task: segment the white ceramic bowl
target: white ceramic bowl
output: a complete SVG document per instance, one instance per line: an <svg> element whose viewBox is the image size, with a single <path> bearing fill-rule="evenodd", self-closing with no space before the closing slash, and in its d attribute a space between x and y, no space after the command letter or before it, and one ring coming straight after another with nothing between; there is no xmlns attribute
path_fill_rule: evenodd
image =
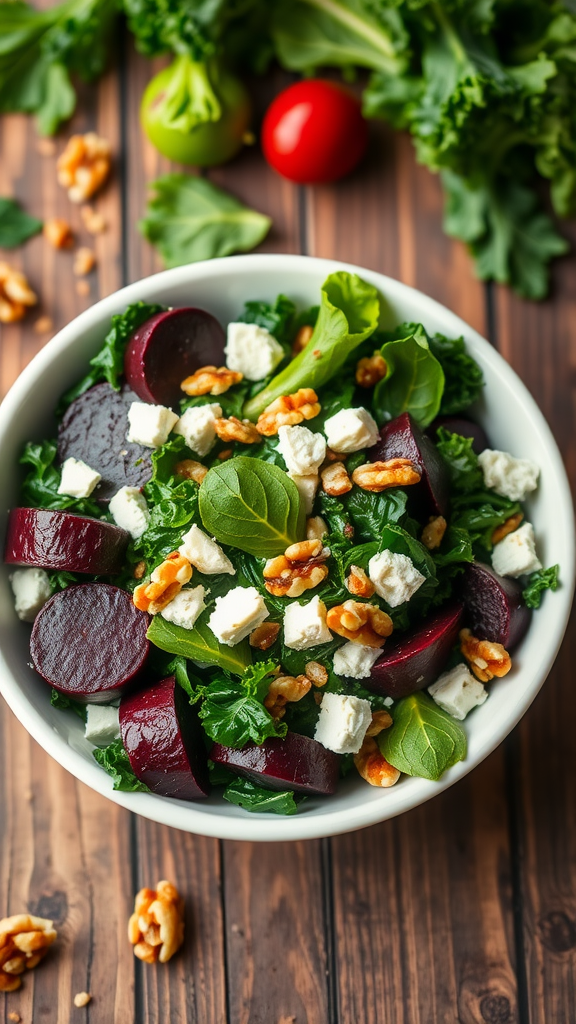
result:
<svg viewBox="0 0 576 1024"><path fill-rule="evenodd" d="M59 395L85 372L87 361L99 347L113 315L139 299L173 305L199 305L214 313L222 323L235 319L247 299L271 300L281 291L304 307L318 302L321 283L336 269L355 271L378 288L388 307L386 318L391 326L405 320L422 322L429 331L463 337L485 374L486 388L476 413L487 430L493 446L533 460L541 467L541 483L535 498L528 503L541 559L547 565L560 562L562 586L556 593L547 595L516 655L511 675L492 685L489 700L471 714L465 724L469 739L468 757L445 774L440 784L417 778L404 778L391 790L375 790L353 775L342 782L335 797L308 799L295 817L250 814L215 797L195 805L154 795L113 792L111 779L95 763L77 717L50 707L49 690L29 666L29 627L16 620L6 566L0 568L0 691L19 720L43 748L78 779L119 804L153 820L196 833L228 839L291 840L328 836L373 824L415 807L447 788L481 762L515 726L543 684L555 658L566 627L572 599L574 572L574 518L569 486L557 446L540 411L519 378L490 345L454 314L419 292L380 274L327 260L288 255L253 255L216 260L169 270L122 289L83 313L51 340L23 372L0 407L0 493L3 497L1 525L4 533L7 508L18 502L18 456L25 441L55 434L53 411Z"/></svg>

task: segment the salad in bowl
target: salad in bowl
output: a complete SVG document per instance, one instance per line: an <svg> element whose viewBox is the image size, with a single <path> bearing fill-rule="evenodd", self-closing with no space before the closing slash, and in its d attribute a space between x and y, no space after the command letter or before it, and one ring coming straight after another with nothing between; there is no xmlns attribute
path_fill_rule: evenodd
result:
<svg viewBox="0 0 576 1024"><path fill-rule="evenodd" d="M20 456L25 472L18 503L9 513L5 549L17 617L31 624L29 661L56 709L81 718L95 760L120 792L147 792L184 801L205 801L211 791L246 812L305 813L307 800L333 796L346 775L377 789L390 789L408 775L434 781L467 757L467 723L505 680L546 591L558 589L560 565L545 565L525 503L538 492L540 463L494 445L476 416L485 384L482 370L461 336L445 336L419 322L387 323L377 286L348 270L335 269L322 283L315 306L303 307L282 293L273 301L250 300L225 324L205 308L134 301L114 317L84 375L57 403L57 435L30 440Z"/></svg>

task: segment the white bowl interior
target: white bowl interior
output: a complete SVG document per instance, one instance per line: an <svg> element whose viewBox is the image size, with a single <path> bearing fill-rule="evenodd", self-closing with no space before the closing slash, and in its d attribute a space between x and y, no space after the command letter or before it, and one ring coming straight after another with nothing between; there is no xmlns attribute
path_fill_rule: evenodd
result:
<svg viewBox="0 0 576 1024"><path fill-rule="evenodd" d="M4 535L7 509L17 502L19 477L15 469L24 442L48 436L55 428L53 410L60 394L86 371L87 360L99 348L112 315L138 299L175 305L200 305L225 323L237 317L247 299L273 299L281 291L304 307L318 302L320 285L330 271L343 268L355 271L379 287L388 326L406 320L423 322L427 329L451 336L464 335L469 349L483 369L487 386L476 412L494 446L533 460L541 467L541 485L529 508L543 564L561 564L562 587L546 597L514 659L512 673L492 686L489 700L469 716L465 725L469 739L468 757L436 783L407 777L390 790L373 789L357 778L347 777L334 797L308 799L299 814L289 818L249 814L213 796L206 802L192 804L147 794L116 793L108 776L96 765L77 716L50 707L50 691L29 666L29 627L16 620L6 566L0 566L0 690L15 714L35 739L74 775L99 792L144 816L191 832L231 839L280 840L320 837L347 831L392 817L432 797L472 769L507 735L532 701L546 677L561 643L571 605L574 574L574 529L571 496L560 454L543 416L519 378L489 344L459 318L423 294L377 273L329 261L298 256L259 255L228 258L167 271L121 290L93 306L60 332L26 368L0 407L0 492L3 496L0 527Z"/></svg>

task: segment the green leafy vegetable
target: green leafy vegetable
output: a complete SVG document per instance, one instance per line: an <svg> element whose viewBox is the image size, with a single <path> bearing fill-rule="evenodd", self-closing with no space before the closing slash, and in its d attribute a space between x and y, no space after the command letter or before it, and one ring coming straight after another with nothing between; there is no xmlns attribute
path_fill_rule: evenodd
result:
<svg viewBox="0 0 576 1024"><path fill-rule="evenodd" d="M240 750L250 741L260 745L269 737L286 736L287 727L285 723L275 721L264 706L263 701L268 691L271 676L277 667L273 661L266 661L247 669L241 680L233 680L228 677L216 677L205 689L199 714L207 735L215 742Z"/></svg>
<svg viewBox="0 0 576 1024"><path fill-rule="evenodd" d="M97 503L89 498L75 498L57 493L62 474L54 464L57 454L57 442L49 440L38 443L28 442L20 459L21 464L33 467L27 474L21 487L21 504L31 507L59 510L70 510L85 515L100 517L101 510Z"/></svg>
<svg viewBox="0 0 576 1024"><path fill-rule="evenodd" d="M247 640L230 647L219 643L207 624L207 614L205 611L192 630L186 629L169 622L160 615L153 617L147 633L148 640L162 650L175 655L179 655L201 665L215 666L241 676L251 663L251 649Z"/></svg>
<svg viewBox="0 0 576 1024"><path fill-rule="evenodd" d="M556 591L559 585L559 574L560 566L557 564L549 568L536 571L529 576L527 585L523 591L523 598L525 603L529 608L536 609L540 607L544 591L548 589Z"/></svg>
<svg viewBox="0 0 576 1024"><path fill-rule="evenodd" d="M264 788L247 779L236 779L229 783L223 794L224 799L248 811L259 813L272 813L290 815L297 813L298 807L294 793L290 791L275 791Z"/></svg>
<svg viewBox="0 0 576 1024"><path fill-rule="evenodd" d="M287 546L302 538L304 530L304 510L295 484L276 466L247 457L236 457L212 468L204 479L200 488L200 514L206 530L221 542L261 557L271 557L283 553Z"/></svg>
<svg viewBox="0 0 576 1024"><path fill-rule="evenodd" d="M439 412L444 386L444 373L441 365L431 351L425 331L419 324L413 336L387 342L382 346L381 351L387 365L386 377L378 383L374 391L373 403L377 421L382 422L394 418L403 412L408 411L422 428L426 428Z"/></svg>
<svg viewBox="0 0 576 1024"><path fill-rule="evenodd" d="M205 179L182 174L170 174L156 180L152 185L155 194L148 204L146 216L138 225L145 238L157 247L167 267L174 267L202 260L225 256L235 252L246 252L256 247L267 234L271 223L270 218L246 207L235 198Z"/></svg>
<svg viewBox="0 0 576 1024"><path fill-rule="evenodd" d="M383 527L389 523L400 523L405 513L408 496L405 490L397 489L391 489L379 494L361 490L355 486L345 501L344 506L354 527L354 540L368 542L380 538Z"/></svg>
<svg viewBox="0 0 576 1024"><path fill-rule="evenodd" d="M12 199L0 197L0 247L9 249L17 246L39 232L42 228L42 221L29 215Z"/></svg>
<svg viewBox="0 0 576 1024"><path fill-rule="evenodd" d="M273 304L260 301L250 301L246 303L243 310L238 319L244 323L254 323L266 329L288 350L292 337L295 314L295 304L288 298L280 293Z"/></svg>
<svg viewBox="0 0 576 1024"><path fill-rule="evenodd" d="M87 719L87 706L61 693L52 687L50 702L52 707L62 710L71 710L80 717L81 721L85 723Z"/></svg>
<svg viewBox="0 0 576 1024"><path fill-rule="evenodd" d="M114 790L130 792L150 792L149 788L137 778L132 770L128 756L120 739L103 748L96 748L92 753L98 764L112 777L114 784Z"/></svg>
<svg viewBox="0 0 576 1024"><path fill-rule="evenodd" d="M444 374L444 388L439 410L439 415L453 415L463 411L478 398L484 385L482 370L467 350L463 338L450 339L440 334L428 338L431 351L442 367Z"/></svg>
<svg viewBox="0 0 576 1024"><path fill-rule="evenodd" d="M436 705L427 694L415 693L398 702L394 707L392 727L379 735L378 743L383 756L397 769L411 776L418 776L437 781L447 769L466 757L467 749L466 733L459 723Z"/></svg>

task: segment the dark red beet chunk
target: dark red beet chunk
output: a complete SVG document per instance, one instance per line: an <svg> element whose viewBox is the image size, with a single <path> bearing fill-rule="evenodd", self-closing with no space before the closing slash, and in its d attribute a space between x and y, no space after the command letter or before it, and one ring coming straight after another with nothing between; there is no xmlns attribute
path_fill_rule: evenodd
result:
<svg viewBox="0 0 576 1024"><path fill-rule="evenodd" d="M482 563L472 563L466 568L462 588L462 597L465 607L465 619L473 634L479 638L502 644L509 651L517 645L526 633L531 619L531 611L522 600L522 589L516 580L500 576L494 572L492 568Z"/></svg>
<svg viewBox="0 0 576 1024"><path fill-rule="evenodd" d="M203 310L195 308L178 308L158 313L147 321L134 333L126 349L124 365L127 382L143 402L175 407L184 396L180 386L182 381L201 367L208 365L223 365L224 357L225 333L218 321L210 314Z"/></svg>
<svg viewBox="0 0 576 1024"><path fill-rule="evenodd" d="M122 740L135 775L154 792L169 797L192 801L207 797L210 791L206 749L196 709L191 706L185 693L172 675L144 690L123 698L120 705L120 724Z"/></svg>
<svg viewBox="0 0 576 1024"><path fill-rule="evenodd" d="M431 617L421 627L399 639L396 643L387 643L383 655L373 666L370 678L365 681L365 686L372 691L398 699L425 688L433 682L441 673L456 641L461 623L463 610L461 604L452 604Z"/></svg>
<svg viewBox="0 0 576 1024"><path fill-rule="evenodd" d="M135 607L129 594L115 586L99 583L88 583L69 587L53 596L37 615L32 631L30 650L35 669L50 685L68 696L85 703L106 703L121 696L135 685L148 655L149 643L146 636L150 616Z"/></svg>
<svg viewBox="0 0 576 1024"><path fill-rule="evenodd" d="M90 389L71 403L64 416L59 429L58 440L58 456L60 463L70 456L81 460L100 473L103 478L91 496L96 500L107 503L122 486L141 487L152 478L151 449L127 441L126 436L129 428L128 411L132 402L139 401L138 396L125 384L118 393L107 383L101 383Z"/></svg>
<svg viewBox="0 0 576 1024"><path fill-rule="evenodd" d="M267 739L260 747L252 742L239 751L216 743L208 754L212 761L230 768L237 773L271 789L328 795L335 792L339 776L339 757L311 738L289 731L284 739L275 738Z"/></svg>
<svg viewBox="0 0 576 1024"><path fill-rule="evenodd" d="M371 461L385 461L396 458L408 459L421 470L422 477L421 482L408 490L418 496L430 514L445 515L449 505L449 482L447 469L439 453L430 438L426 436L407 412L402 414L383 426L380 431L381 439L368 453Z"/></svg>
<svg viewBox="0 0 576 1024"><path fill-rule="evenodd" d="M490 443L484 429L477 423L465 417L449 416L441 416L434 420L428 429L428 431L433 440L436 440L437 430L442 427L448 431L473 440L472 449L477 455L490 446Z"/></svg>
<svg viewBox="0 0 576 1024"><path fill-rule="evenodd" d="M126 531L112 524L93 518L60 511L29 508L17 508L10 511L5 547L5 559L6 563L98 575L109 575L122 571L125 551L130 538Z"/></svg>

